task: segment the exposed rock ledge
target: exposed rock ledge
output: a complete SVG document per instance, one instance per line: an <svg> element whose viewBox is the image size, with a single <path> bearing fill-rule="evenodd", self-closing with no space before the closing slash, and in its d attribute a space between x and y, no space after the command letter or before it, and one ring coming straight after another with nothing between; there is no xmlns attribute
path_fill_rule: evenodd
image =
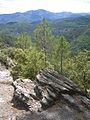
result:
<svg viewBox="0 0 90 120"><path fill-rule="evenodd" d="M23 105L25 109L30 110L25 115L17 117L17 120L90 120L90 99L86 97L84 93L80 90L80 88L75 85L72 81L58 74L57 72L44 69L46 70L41 70L37 76L36 77L35 82L31 82L33 81L27 79L25 80L19 80L19 79L14 82L13 81L14 91L13 102L16 107L18 102L21 107Z"/></svg>

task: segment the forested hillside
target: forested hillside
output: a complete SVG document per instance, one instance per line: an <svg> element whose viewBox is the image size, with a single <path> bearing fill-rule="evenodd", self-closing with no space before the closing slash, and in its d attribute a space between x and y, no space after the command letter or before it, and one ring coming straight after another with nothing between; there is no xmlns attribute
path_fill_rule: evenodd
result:
<svg viewBox="0 0 90 120"><path fill-rule="evenodd" d="M6 27L8 33L11 28L14 32L9 34L4 33L0 35L0 48L2 48L0 51L0 61L6 65L8 67L9 58L10 58L15 62L15 66L12 68L11 72L14 79L15 80L20 77L23 78L29 78L33 80L34 80L36 75L40 69L48 68L51 69L56 70L58 73L63 75L69 78L79 85L81 88L85 93L85 94L89 95L88 89L90 89L90 85L89 87L90 82L89 80L90 76L89 72L90 72L90 35L89 16L87 17L75 18L70 19L58 20L60 22L52 23L54 22L48 23L44 18L38 25L36 24L28 26L27 24L12 23L8 23L3 26ZM15 32L15 35L14 33L15 29L18 33ZM55 35L57 31L58 35ZM6 29L2 29L0 30L4 30ZM19 32L21 29L20 34ZM10 35L10 34L11 34L11 38Z"/></svg>
<svg viewBox="0 0 90 120"><path fill-rule="evenodd" d="M71 46L71 49L76 51L80 49L83 50L84 48L88 50L90 49L90 36L89 38L90 34L89 35L90 27L90 16L84 16L75 18L71 17L73 18L69 18L54 20L53 19L48 23L50 24L52 33L56 38L60 36L60 35L64 35L66 39L67 39ZM12 36L14 40L18 34L23 34L21 33L27 32L31 37L33 42L35 42L35 38L34 33L36 26L41 22L37 20L36 22L34 21L31 23L25 22L27 23L23 22L24 23L18 22L11 22L4 24L0 24L0 35L1 33L0 38L1 38L0 41L2 41L2 44L0 43L3 48L3 42L7 45L6 46L9 46L9 43L11 47L12 43L13 45L12 41L13 43ZM6 35L6 39L5 41L5 37ZM9 37L9 42L8 40ZM3 39L4 37L4 41ZM4 46L5 48L5 44Z"/></svg>
<svg viewBox="0 0 90 120"><path fill-rule="evenodd" d="M57 20L53 25L53 31L54 35L58 36L60 34L62 35L63 34L71 44L73 51L74 49L76 50L83 49L81 50L86 49L88 49L89 51L90 47L90 16L83 16L85 17L80 17L75 19L71 18L72 19Z"/></svg>

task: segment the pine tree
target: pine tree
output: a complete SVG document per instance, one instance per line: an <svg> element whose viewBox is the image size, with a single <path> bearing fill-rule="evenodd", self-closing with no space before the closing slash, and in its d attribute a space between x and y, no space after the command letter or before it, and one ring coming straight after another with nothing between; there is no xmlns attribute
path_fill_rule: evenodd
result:
<svg viewBox="0 0 90 120"><path fill-rule="evenodd" d="M23 49L28 49L32 46L31 39L32 38L28 35L29 34L25 32L25 33L17 35L15 42L15 47L17 47Z"/></svg>
<svg viewBox="0 0 90 120"><path fill-rule="evenodd" d="M86 94L89 92L86 90L90 89L90 84L89 86L90 82L90 55L89 57L90 51L86 51L86 50L83 52L79 52L75 58L74 63L75 61L75 65L76 77L77 81L78 79L78 84L83 88Z"/></svg>
<svg viewBox="0 0 90 120"><path fill-rule="evenodd" d="M70 46L68 42L65 38L66 37L62 36L56 41L58 41L56 47L56 51L55 55L56 53L55 57L57 58L55 58L58 62L59 60L59 67L60 67L58 71L62 74L63 74L63 63L64 59L66 59L70 53Z"/></svg>
<svg viewBox="0 0 90 120"><path fill-rule="evenodd" d="M36 27L35 33L36 45L38 50L42 50L44 52L45 56L45 67L46 65L47 57L48 49L51 45L51 36L52 36L49 24L48 23L44 18L41 23ZM48 47L48 45L49 45L49 46Z"/></svg>

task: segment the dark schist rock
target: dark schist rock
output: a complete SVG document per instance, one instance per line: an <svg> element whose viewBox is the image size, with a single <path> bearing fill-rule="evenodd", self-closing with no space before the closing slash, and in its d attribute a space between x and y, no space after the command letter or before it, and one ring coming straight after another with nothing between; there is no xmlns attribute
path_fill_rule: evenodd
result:
<svg viewBox="0 0 90 120"><path fill-rule="evenodd" d="M28 108L29 112L21 116L19 116L18 115L17 120L55 120L90 120L90 99L86 97L86 95L81 91L79 87L70 80L67 78L60 75L56 72L51 70L44 69L43 71L42 69L36 77L35 81L33 82L29 80L16 80L13 84L15 90L13 98L15 101L15 97L18 102L22 103Z"/></svg>

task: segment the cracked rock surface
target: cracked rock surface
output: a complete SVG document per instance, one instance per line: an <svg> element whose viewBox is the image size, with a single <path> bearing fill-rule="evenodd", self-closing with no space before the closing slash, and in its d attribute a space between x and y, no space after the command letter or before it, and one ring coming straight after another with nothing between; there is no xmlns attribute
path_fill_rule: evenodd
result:
<svg viewBox="0 0 90 120"><path fill-rule="evenodd" d="M26 108L28 108L28 112L20 116L17 116L17 120L56 120L90 120L90 99L86 97L86 95L81 91L79 87L70 80L66 78L54 71L45 69L43 70L41 70L36 77L35 82L29 81L31 80L25 80L31 83L30 84L28 83L29 87L25 87L27 82L26 82L22 80L17 80L15 84L15 82L13 83L14 89L14 94L13 98L15 98L16 97L18 101L22 101L19 103L23 103ZM24 83L24 88L23 86ZM32 88L32 92L31 90ZM36 105L36 109L35 107ZM32 86L34 87L31 87Z"/></svg>

